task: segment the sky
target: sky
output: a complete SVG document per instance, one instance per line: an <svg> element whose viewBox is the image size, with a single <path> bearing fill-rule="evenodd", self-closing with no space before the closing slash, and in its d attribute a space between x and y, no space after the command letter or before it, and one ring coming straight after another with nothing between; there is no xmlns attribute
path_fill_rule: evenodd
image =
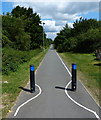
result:
<svg viewBox="0 0 101 120"><path fill-rule="evenodd" d="M93 3L91 0L87 1L89 0L82 1L84 0L79 1L81 0L75 1L77 0L47 0L49 1L43 0L3 0L0 6L2 5L2 12L0 8L0 14L6 13L7 12L11 12L13 8L17 6L18 5L22 7L22 6L27 8L29 7L33 8L33 12L37 12L41 18L42 23L46 23L44 25L44 30L47 35L48 38L54 39L61 29L67 24L70 26L68 27L73 27L73 22L74 22L81 17L89 19L92 18L99 20L99 4L98 0L93 0Z"/></svg>

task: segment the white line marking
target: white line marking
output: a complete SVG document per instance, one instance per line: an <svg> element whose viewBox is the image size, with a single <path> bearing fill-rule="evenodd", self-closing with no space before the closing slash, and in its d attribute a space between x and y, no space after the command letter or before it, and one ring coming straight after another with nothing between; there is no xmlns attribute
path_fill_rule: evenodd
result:
<svg viewBox="0 0 101 120"><path fill-rule="evenodd" d="M15 117L17 115L21 107L22 107L26 104L39 96L42 92L41 88L40 87L40 86L36 85L38 84L35 84L39 89L39 93L35 96L30 99L19 106L16 111L14 115Z"/></svg>
<svg viewBox="0 0 101 120"><path fill-rule="evenodd" d="M77 102L72 98L71 98L66 89L67 89L70 84L72 81L70 81L65 88L65 92L69 99L73 101L74 103L88 111L92 113L96 116L97 119L100 119L96 112L82 105Z"/></svg>
<svg viewBox="0 0 101 120"><path fill-rule="evenodd" d="M85 87L87 86L83 86L85 85L81 82L80 82L85 89L91 97L93 99L100 109L101 109L101 105L100 107L99 105L96 100L95 100L90 92L91 91L87 91L89 90Z"/></svg>
<svg viewBox="0 0 101 120"><path fill-rule="evenodd" d="M66 66L61 58L56 51L55 51L58 56L66 69L71 77L72 77L72 75L68 68ZM90 93L87 88L86 88L82 82L80 82L85 89L88 93L98 106L100 109L101 107L96 103L95 99L93 99L92 95Z"/></svg>
<svg viewBox="0 0 101 120"><path fill-rule="evenodd" d="M22 107L29 102L36 98L42 93L42 90L39 85L35 84L39 88L39 93L37 95L26 101L27 101L22 104L17 109L15 113L14 116L16 116L18 113L21 107ZM45 57L43 58L42 62L40 64L36 70L35 72L35 77L37 72L43 61L44 61ZM46 55L45 55L46 56Z"/></svg>
<svg viewBox="0 0 101 120"><path fill-rule="evenodd" d="M96 118L100 120L100 118L95 111L92 110L84 106L77 102L72 98L71 98L66 89L67 89L70 84L72 81L68 81L70 82L66 85L65 90L65 92L69 99L79 106L92 113L96 116ZM71 76L72 76L69 70L66 66L61 58L58 54L57 51L56 53L63 64L66 69L70 75Z"/></svg>
<svg viewBox="0 0 101 120"><path fill-rule="evenodd" d="M72 76L71 72L69 70L66 66L61 58L58 54L57 51L56 53L64 66L68 72L70 76Z"/></svg>

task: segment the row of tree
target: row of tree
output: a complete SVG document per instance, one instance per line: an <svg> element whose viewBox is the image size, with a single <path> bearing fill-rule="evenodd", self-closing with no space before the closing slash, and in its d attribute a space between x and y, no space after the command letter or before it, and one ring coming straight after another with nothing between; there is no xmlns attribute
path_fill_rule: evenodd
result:
<svg viewBox="0 0 101 120"><path fill-rule="evenodd" d="M101 21L98 21L94 19L86 19L80 18L80 20L75 20L77 21L73 23L73 28L68 27L67 23L64 28L60 31L61 32L57 34L57 36L54 41L55 48L60 52L74 52L87 53L91 53L98 49L101 49Z"/></svg>
<svg viewBox="0 0 101 120"><path fill-rule="evenodd" d="M16 72L18 69L19 65L25 62L27 62L33 57L34 57L42 51L43 45L43 35L44 37L44 47L48 47L52 40L47 38L46 39L46 35L43 29L43 28L40 16L36 13L33 13L33 12L32 8L28 8L28 9L23 7L17 6L17 7L13 9L11 13L7 13L4 15L0 16L0 19L2 16L2 48L3 46L2 53L2 73L8 75L12 72ZM0 32L1 34L1 30L0 28Z"/></svg>
<svg viewBox="0 0 101 120"><path fill-rule="evenodd" d="M34 49L38 48L41 48L43 45L43 26L40 24L42 24L40 16L36 13L33 13L33 9L32 8L28 8L28 9L23 7L17 6L17 7L13 9L11 13L7 13L7 14L2 16L2 35L3 33L2 38L3 42L2 43L3 47L4 47L8 46L18 50L23 50L21 51ZM50 40L49 42L47 38L46 40L46 35L44 32L44 37L45 43L49 44Z"/></svg>

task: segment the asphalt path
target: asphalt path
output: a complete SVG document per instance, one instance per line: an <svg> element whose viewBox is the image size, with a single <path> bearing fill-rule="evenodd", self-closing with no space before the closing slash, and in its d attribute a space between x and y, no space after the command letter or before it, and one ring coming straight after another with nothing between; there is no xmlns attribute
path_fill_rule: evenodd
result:
<svg viewBox="0 0 101 120"><path fill-rule="evenodd" d="M84 87L78 80L77 85L77 89L75 92L71 91L67 91L66 88L70 88L71 86L71 82L70 84L71 79L71 75L69 71L70 71L68 67L64 65L61 59L58 55L55 50L52 50L50 49L45 56L39 67L36 72L36 92L34 93L30 93L28 89L29 89L29 83L27 84L26 89L23 90L20 94L14 106L8 116L8 118L99 118L101 114L101 110L100 108ZM56 86L58 87L60 88L56 88Z"/></svg>

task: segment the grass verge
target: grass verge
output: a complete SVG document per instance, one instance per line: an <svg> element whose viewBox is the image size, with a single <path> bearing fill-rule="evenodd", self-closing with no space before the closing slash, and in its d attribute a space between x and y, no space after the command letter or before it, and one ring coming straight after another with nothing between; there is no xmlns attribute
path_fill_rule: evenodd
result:
<svg viewBox="0 0 101 120"><path fill-rule="evenodd" d="M95 58L94 54L80 54L70 53L66 52L68 53L60 53L60 55L63 59L65 63L70 67L68 68L71 68L71 64L74 63L78 64L77 65L77 74L78 78L84 85L89 91L95 100L98 104L100 107L101 105L101 95L100 97L101 89L101 61L99 61L95 60Z"/></svg>
<svg viewBox="0 0 101 120"><path fill-rule="evenodd" d="M10 72L10 74L8 75L3 75L2 78L3 81L7 81L9 83L3 83L2 86L2 109L1 107L2 111L2 118L5 118L8 112L10 112L11 108L14 104L15 101L17 97L21 91L21 89L19 89L19 85L20 86L24 87L27 83L29 80L29 72L30 72L29 68L30 64L33 64L35 66L36 70L42 60L48 49L43 52L41 51L39 52L35 50L36 51L31 51L33 52L33 56L29 62L24 63L20 65L19 66L18 70L15 72Z"/></svg>

